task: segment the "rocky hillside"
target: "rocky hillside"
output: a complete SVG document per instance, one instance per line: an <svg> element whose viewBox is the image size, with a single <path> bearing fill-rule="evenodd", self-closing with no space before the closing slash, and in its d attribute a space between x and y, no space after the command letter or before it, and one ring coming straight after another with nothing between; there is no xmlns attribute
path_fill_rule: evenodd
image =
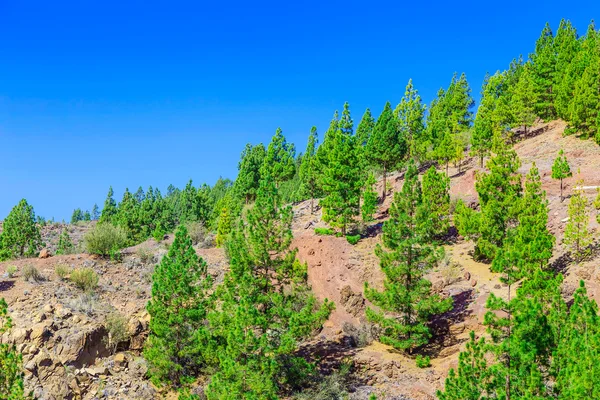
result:
<svg viewBox="0 0 600 400"><path fill-rule="evenodd" d="M99 398L140 399L161 398L165 395L146 380L147 366L140 353L147 334L148 316L145 307L150 295L152 269L166 252L168 239L160 243L151 240L124 251L124 260L118 263L82 254L23 260L0 263L0 294L8 303L16 328L2 336L1 341L15 343L22 353L26 374L26 386L40 399L88 399ZM299 258L308 264L309 281L318 298L334 300L336 308L322 331L310 342L303 345L300 351L310 359L317 359L324 375L341 362L352 361L351 385L354 399L367 399L371 392L383 399L434 399L436 390L441 389L448 370L457 364L458 355L471 330L484 334L483 320L485 302L490 293L505 297L507 291L497 275L489 272L489 266L474 261L471 256L473 245L456 236L446 248L447 258L430 276L435 290L454 298L454 310L435 321L435 339L427 351L432 359L432 368L418 369L413 360L373 340L377 333L365 320L365 309L370 306L362 294L365 281L377 287L382 284L382 275L373 252L380 239L381 227L387 216L391 195L380 208L375 223L365 228L366 235L354 247L343 238L315 235L313 228L323 226L319 211L311 215L308 201L294 207L294 244L299 250ZM565 271L564 295L570 297L578 280L585 279L592 296L600 302L600 273L598 256L575 267L565 254L561 243L569 201L561 202L559 183L550 177L551 164L559 150L563 148L574 172L580 169L580 174L567 180L565 192L569 194L577 178L584 179L590 201L595 195L595 187L600 185L600 147L591 142L562 136L566 124L558 121L536 127L530 136L517 144L516 149L522 161L521 173L525 175L534 161L538 167L550 204L550 228L558 240L553 262ZM476 205L475 176L479 168L477 160L467 160L459 169L451 168L451 196ZM98 287L91 293L85 293L63 278L65 273L82 268L92 268L100 277ZM206 260L211 274L219 281L227 269L224 251L215 247L196 251ZM126 321L126 338L114 347L108 345L110 321L121 315ZM64 226L45 227L44 238L50 254L54 254L56 240ZM75 243L79 242L88 226L67 227ZM402 187L402 175L391 176L392 192ZM598 225L592 217L591 224L597 238ZM39 278L31 277L33 267L40 273Z"/></svg>

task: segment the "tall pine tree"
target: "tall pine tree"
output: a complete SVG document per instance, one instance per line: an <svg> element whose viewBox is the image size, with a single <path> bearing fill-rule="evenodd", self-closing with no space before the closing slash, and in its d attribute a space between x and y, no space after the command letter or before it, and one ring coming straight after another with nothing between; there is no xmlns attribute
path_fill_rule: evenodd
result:
<svg viewBox="0 0 600 400"><path fill-rule="evenodd" d="M387 174L392 170L397 167L402 160L406 152L406 146L402 139L398 136L398 124L389 102L387 102L374 127L373 132L366 146L366 154L371 164L383 170L383 178L382 203L386 199L386 190Z"/></svg>
<svg viewBox="0 0 600 400"><path fill-rule="evenodd" d="M200 369L212 360L208 358L210 343L210 337L206 329L205 320L210 308L207 293L212 284L211 276L207 275L206 263L197 256L186 228L182 225L177 228L174 240L168 253L154 271L152 279L152 298L148 304L147 309L150 315L149 336L144 355L150 364L150 374L156 383L170 383L177 385L184 383L187 378L196 378Z"/></svg>
<svg viewBox="0 0 600 400"><path fill-rule="evenodd" d="M452 298L443 299L431 291L431 283L424 276L435 264L438 251L433 245L427 243L419 227L419 209L422 205L421 185L418 179L418 171L413 161L408 166L402 191L394 194L394 200L389 212L390 218L383 226L383 240L385 251L380 245L376 249L376 253L380 260L381 267L385 275L384 288L381 292L365 283L365 296L383 311L368 308L367 318L382 328L380 339L384 344L409 352L429 342L431 333L427 324L431 316L447 311L452 308ZM387 316L385 312L398 313L398 317Z"/></svg>

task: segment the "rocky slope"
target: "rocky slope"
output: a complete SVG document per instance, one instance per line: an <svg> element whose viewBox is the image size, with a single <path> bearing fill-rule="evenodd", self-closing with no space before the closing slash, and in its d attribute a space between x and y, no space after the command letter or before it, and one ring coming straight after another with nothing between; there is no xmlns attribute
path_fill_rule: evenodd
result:
<svg viewBox="0 0 600 400"><path fill-rule="evenodd" d="M167 250L164 244L150 240L126 251L123 262L117 263L83 254L22 260L0 263L0 296L7 300L16 328L2 336L0 340L15 343L23 354L27 387L39 399L140 399L161 398L166 395L150 384L145 377L147 366L140 353L147 334L148 318L145 307L150 295L150 278L153 268ZM498 275L489 272L489 266L474 261L470 255L474 245L459 238L446 247L447 259L430 276L435 290L454 298L455 309L434 322L436 337L427 351L432 358L432 368L418 369L414 360L372 340L377 331L365 321L365 309L370 306L362 294L364 282L380 287L383 278L373 251L380 240L381 225L385 221L391 195L380 208L373 224L365 228L366 236L354 247L343 238L314 235L314 228L320 226L320 211L311 216L308 202L296 205L293 229L300 259L308 265L309 280L316 295L321 299L328 298L336 303L336 309L319 334L299 351L312 359L317 359L324 375L340 363L350 361L353 365L351 384L354 399L367 399L371 392L383 399L434 399L436 390L441 389L448 370L457 364L458 356L471 330L484 335L485 329L481 324L485 310L484 306L489 293L506 296L506 287L500 283ZM568 203L559 200L559 183L550 178L551 164L559 150L564 149L574 171L581 170L580 174L566 181L565 193L569 193L578 178L584 178L590 200L595 196L594 186L600 186L600 146L572 137L563 137L564 123L558 121L536 127L530 137L518 143L516 149L522 161L521 173L525 175L534 161L538 167L550 204L550 228L557 237L557 246L553 260L566 274L564 288L565 296L570 296L580 278L586 281L591 295L600 302L600 273L598 256L576 266L569 262L561 243ZM451 195L476 205L475 176L480 167L475 160L467 160L460 170L451 167ZM93 268L100 276L99 287L90 296L57 275L57 266L73 269L85 267ZM120 314L126 318L127 338L114 351L107 346L107 317ZM211 273L219 282L228 267L222 249L198 249L198 253L206 260ZM52 255L62 226L55 225L44 228L44 238ZM34 266L45 279L36 282L23 280L26 266ZM71 236L77 244L89 226L68 226ZM392 192L401 189L402 175L391 176ZM590 214L591 225L598 239L598 225ZM18 272L10 277L7 272L14 266Z"/></svg>

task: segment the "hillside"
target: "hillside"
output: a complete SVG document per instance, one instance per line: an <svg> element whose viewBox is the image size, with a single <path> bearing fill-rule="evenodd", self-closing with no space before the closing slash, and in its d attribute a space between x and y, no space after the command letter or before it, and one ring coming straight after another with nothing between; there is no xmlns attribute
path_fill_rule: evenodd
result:
<svg viewBox="0 0 600 400"><path fill-rule="evenodd" d="M140 353L148 333L149 316L144 307L150 298L152 269L166 252L166 245L172 241L172 235L160 243L152 239L124 251L123 261L116 262L81 254L0 262L0 296L6 298L16 329L2 335L2 342L15 343L22 354L26 373L26 386L39 399L74 398L158 398L162 393L146 379L147 365ZM330 373L332 368L350 360L354 366L350 380L354 399L366 399L374 392L382 399L434 399L436 390L441 389L450 368L454 368L471 330L484 336L483 318L489 293L502 297L508 296L506 286L500 282L499 275L489 271L489 265L473 261L473 244L456 235L445 247L447 259L429 275L435 291L454 298L454 310L434 320L434 341L424 350L432 359L432 367L423 369L416 368L415 360L371 339L375 332L365 319L365 308L371 305L363 297L364 282L381 287L384 278L373 250L381 240L381 225L387 218L392 195L377 210L375 222L367 228L367 234L354 247L343 238L316 235L313 228L326 226L321 220L321 209L311 216L309 201L294 205L293 246L298 248L300 260L308 264L308 281L317 298L334 300L336 307L320 332L302 346L300 352L317 362L324 375ZM538 167L549 202L549 228L557 240L551 264L564 273L563 295L569 299L581 278L585 281L592 298L600 302L600 253L577 265L571 263L562 244L568 201L561 202L559 183L550 177L552 163L559 150L563 149L574 171L580 170L580 174L566 180L565 193L570 193L577 179L584 179L588 200L593 201L600 182L600 147L591 142L563 135L566 123L556 121L534 127L530 136L516 144L515 148L522 162L519 172L524 176L534 162ZM479 169L477 160L466 159L460 169L450 168L452 200L462 199L476 207L475 175ZM57 275L56 266L65 266L70 269L90 267L100 275L100 281L94 295L87 295ZM115 311L127 317L128 339L121 342L114 355L105 342L107 335L106 318ZM207 262L209 274L219 282L228 268L224 250L196 245L196 251ZM44 230L44 239L53 255L59 228ZM25 281L23 275L27 266L33 266L44 276L39 282ZM404 177L397 173L389 177L392 193L401 189ZM70 228L76 245L88 227L85 223ZM590 226L596 238L599 228L595 218L590 218ZM12 277L7 273L13 265L18 271Z"/></svg>

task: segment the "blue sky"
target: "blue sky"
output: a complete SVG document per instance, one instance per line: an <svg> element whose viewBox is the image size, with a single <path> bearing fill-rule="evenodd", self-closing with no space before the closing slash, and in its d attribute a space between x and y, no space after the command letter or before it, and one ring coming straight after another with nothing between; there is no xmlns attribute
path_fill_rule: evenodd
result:
<svg viewBox="0 0 600 400"><path fill-rule="evenodd" d="M397 104L410 77L428 103L439 88L448 84L453 72L465 72L477 97L485 72L505 68L513 57L530 52L546 20L556 29L561 18L569 18L583 35L590 20L600 16L598 1L560 2L556 1L452 2L361 2L343 1L261 2L95 1L51 2L0 0L0 219L23 197L27 198L40 216L68 219L74 207L91 208L96 201L101 206L109 185L114 185L118 201L124 189L152 185L163 190L171 183L182 187L191 177L195 183L213 183L221 176L235 178L239 155L246 143L268 142L279 125L290 142L302 151L312 124L323 134L335 109L349 101L356 123L368 106L377 116L387 100Z"/></svg>

